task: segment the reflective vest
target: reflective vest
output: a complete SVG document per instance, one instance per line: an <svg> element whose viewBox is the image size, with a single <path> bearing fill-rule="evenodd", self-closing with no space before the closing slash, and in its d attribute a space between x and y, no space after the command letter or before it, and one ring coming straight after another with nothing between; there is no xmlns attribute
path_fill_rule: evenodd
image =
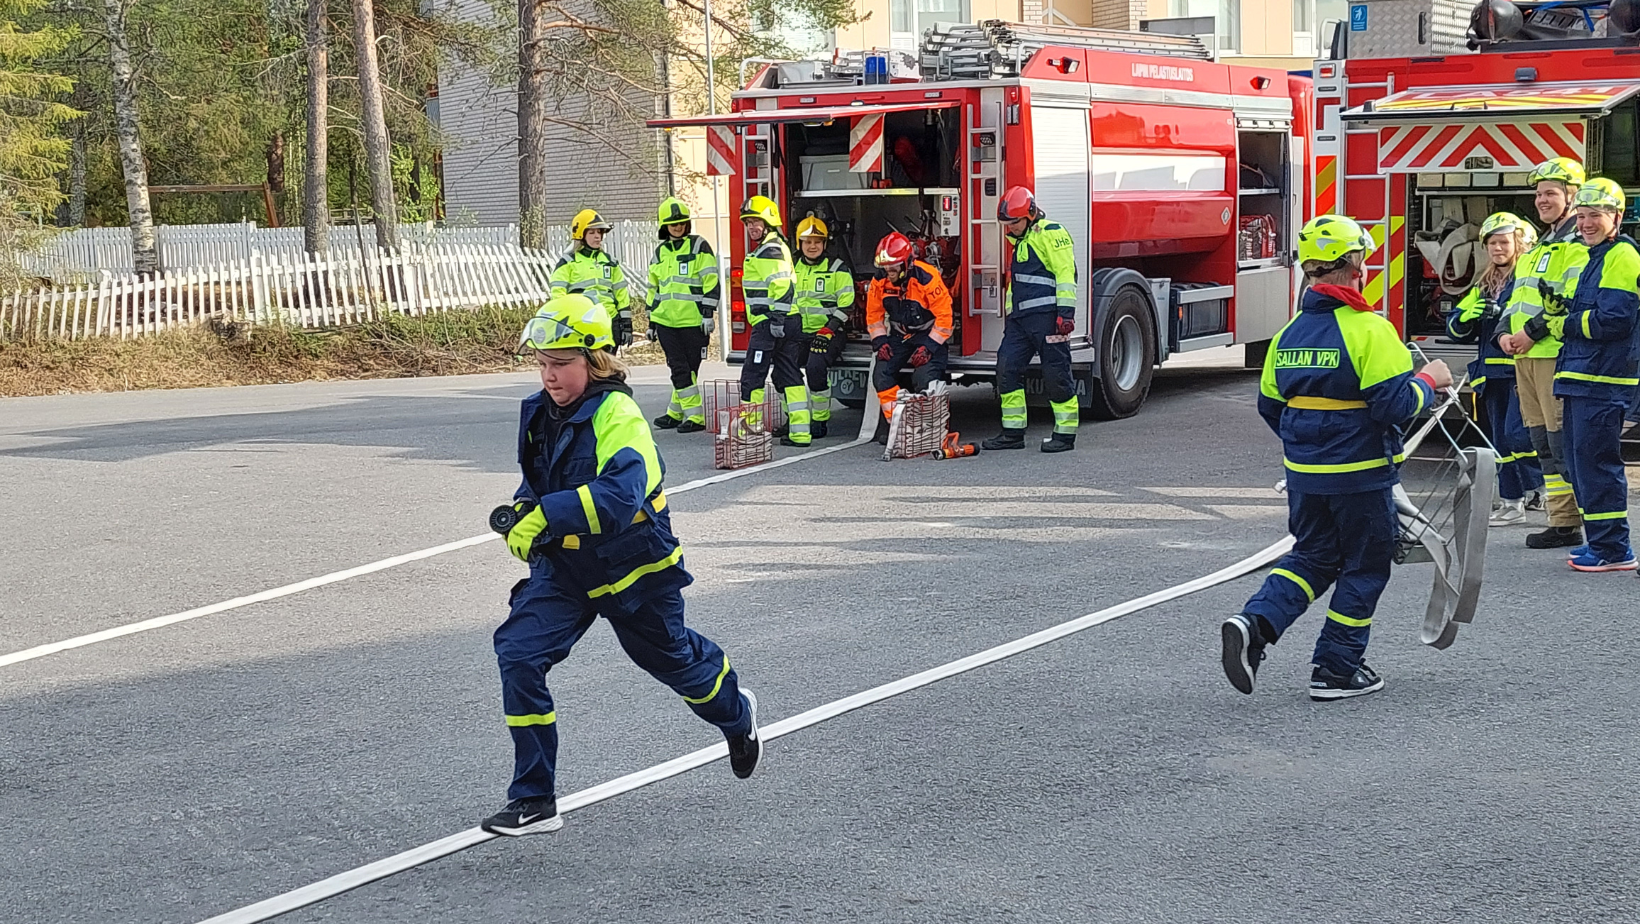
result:
<svg viewBox="0 0 1640 924"><path fill-rule="evenodd" d="M747 256L744 263L741 283L745 299L748 324L754 325L770 317L795 314L797 310L794 303L795 276L791 251L779 234L771 231L756 249Z"/></svg>
<svg viewBox="0 0 1640 924"><path fill-rule="evenodd" d="M1282 440L1288 488L1294 493L1343 494L1380 490L1399 482L1398 466L1405 457L1398 426L1432 404L1435 392L1427 377L1413 375L1411 354L1392 324L1375 313L1358 291L1322 284L1306 291L1298 314L1278 332L1268 347L1261 383L1259 413Z"/></svg>
<svg viewBox="0 0 1640 924"><path fill-rule="evenodd" d="M869 334L873 339L887 336L892 332L902 337L915 333L926 333L936 343L945 344L953 334L953 318L952 299L937 270L922 261L913 261L902 284L891 281L881 270L868 286L866 314Z"/></svg>
<svg viewBox="0 0 1640 924"><path fill-rule="evenodd" d="M855 303L854 279L841 260L824 258L812 263L805 258L799 258L795 266L796 285L795 304L803 316L804 333L812 334L829 325L835 330L840 330L847 320L849 308Z"/></svg>
<svg viewBox="0 0 1640 924"><path fill-rule="evenodd" d="M604 306L612 320L618 317L631 318L630 295L624 273L615 259L602 250L593 250L577 245L578 249L561 259L551 274L551 291L554 298L569 294L582 294Z"/></svg>
<svg viewBox="0 0 1640 924"><path fill-rule="evenodd" d="M1075 243L1067 231L1055 221L1039 220L1030 225L1023 237L1013 241L1014 249L1008 279L1008 288L1005 303L1010 316L1044 312L1056 312L1060 317L1072 318L1076 305L1077 273L1075 259Z"/></svg>
<svg viewBox="0 0 1640 924"><path fill-rule="evenodd" d="M698 327L718 309L720 294L720 283L717 259L708 242L700 236L691 234L679 239L669 239L659 244L648 271L649 291L647 305L651 323L674 328Z"/></svg>
<svg viewBox="0 0 1640 924"><path fill-rule="evenodd" d="M1518 281L1518 276L1507 281L1496 297L1486 295L1478 285L1474 286L1448 315L1446 325L1451 338L1464 342L1478 342L1480 355L1468 366L1470 388L1480 388L1487 379L1513 379L1515 360L1496 343L1502 313L1511 300L1512 288Z"/></svg>
<svg viewBox="0 0 1640 924"><path fill-rule="evenodd" d="M1579 240L1574 217L1568 216L1559 226L1548 231L1534 248L1518 259L1516 266L1515 283L1499 330L1518 334L1530 319L1542 313L1545 308L1541 287L1546 286L1556 293L1569 293L1569 289L1563 289L1565 264L1569 244L1575 245ZM1539 341L1524 355L1528 358L1554 358L1562 347L1557 338L1547 338Z"/></svg>
<svg viewBox="0 0 1640 924"><path fill-rule="evenodd" d="M1640 251L1632 238L1622 235L1593 247L1576 246L1570 251L1566 279L1576 281L1565 318L1546 318L1543 322L1553 334L1556 326L1563 344L1556 366L1554 393L1557 397L1603 398L1627 405L1640 381L1640 294Z"/></svg>

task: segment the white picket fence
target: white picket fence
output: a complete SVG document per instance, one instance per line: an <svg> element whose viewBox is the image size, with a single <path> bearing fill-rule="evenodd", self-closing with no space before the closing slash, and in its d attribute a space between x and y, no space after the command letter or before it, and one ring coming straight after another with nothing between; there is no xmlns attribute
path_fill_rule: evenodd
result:
<svg viewBox="0 0 1640 924"><path fill-rule="evenodd" d="M151 278L107 277L95 283L22 291L0 298L0 341L52 338L75 339L106 336L126 339L199 324L211 319L248 324L281 324L310 328L340 327L393 314L419 315L450 310L535 303L550 298L550 274L559 261L557 253L503 246L438 243L406 246L398 252L379 250L364 255L335 253L323 258L299 252L296 256L253 254L250 259L161 273ZM646 288L647 257L640 269L624 263L634 300L641 300Z"/></svg>
<svg viewBox="0 0 1640 924"><path fill-rule="evenodd" d="M305 253L302 227L270 228L245 223L156 227L156 243L162 267L171 272L248 262L258 256L267 259L299 260ZM131 229L124 227L70 230L54 236L38 251L18 255L20 266L26 275L59 283L95 282L106 276L122 276L134 273ZM459 245L485 247L517 247L517 227L450 228L427 223L399 225L401 246ZM635 267L641 276L653 252L658 226L653 222L620 221L608 234L605 248L631 272ZM367 255L380 249L373 224L331 226L328 241L331 257L357 258L362 249ZM567 225L547 228L547 250L558 254L567 251L570 240Z"/></svg>

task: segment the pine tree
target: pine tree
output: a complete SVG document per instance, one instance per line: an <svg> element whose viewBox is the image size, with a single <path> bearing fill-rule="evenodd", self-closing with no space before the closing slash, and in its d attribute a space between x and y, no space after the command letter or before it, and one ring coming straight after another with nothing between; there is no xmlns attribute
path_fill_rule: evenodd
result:
<svg viewBox="0 0 1640 924"><path fill-rule="evenodd" d="M35 63L62 50L73 38L69 30L23 24L41 5L40 0L0 0L0 286L15 280L15 255L33 242L35 224L63 199L57 176L68 166L69 143L61 130L80 113L60 101L74 88L69 78L39 70Z"/></svg>

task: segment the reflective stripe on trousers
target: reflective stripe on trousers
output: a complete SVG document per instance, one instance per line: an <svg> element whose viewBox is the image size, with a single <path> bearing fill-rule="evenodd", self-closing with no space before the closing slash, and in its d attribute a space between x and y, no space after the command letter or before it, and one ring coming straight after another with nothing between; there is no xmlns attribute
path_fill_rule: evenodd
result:
<svg viewBox="0 0 1640 924"><path fill-rule="evenodd" d="M811 440L808 392L806 385L798 385L784 388L782 394L786 404L788 415L789 438L794 442L805 444Z"/></svg>
<svg viewBox="0 0 1640 924"><path fill-rule="evenodd" d="M1002 393L1001 398L1001 409L1002 426L1006 429L1024 429L1027 425L1026 395L1023 389Z"/></svg>
<svg viewBox="0 0 1640 924"><path fill-rule="evenodd" d="M814 422L828 422L831 415L831 392L829 388L821 391L810 391L811 405L811 417Z"/></svg>
<svg viewBox="0 0 1640 924"><path fill-rule="evenodd" d="M1050 402L1054 419L1054 433L1058 434L1073 435L1077 432L1079 423L1079 410L1078 399L1074 396L1066 402Z"/></svg>

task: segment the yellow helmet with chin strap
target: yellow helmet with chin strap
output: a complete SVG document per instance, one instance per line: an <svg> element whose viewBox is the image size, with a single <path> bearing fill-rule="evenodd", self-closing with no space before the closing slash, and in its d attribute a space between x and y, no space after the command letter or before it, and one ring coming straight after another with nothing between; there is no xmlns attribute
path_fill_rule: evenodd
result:
<svg viewBox="0 0 1640 924"><path fill-rule="evenodd" d="M1535 187L1538 183L1546 180L1557 181L1571 187L1580 187L1584 184L1586 176L1584 168L1579 162L1570 158L1558 157L1539 164L1530 174L1528 178L1529 184Z"/></svg>
<svg viewBox="0 0 1640 924"><path fill-rule="evenodd" d="M670 196L660 204L658 212L658 222L663 228L670 225L691 222L691 213L688 205L678 198Z"/></svg>
<svg viewBox="0 0 1640 924"><path fill-rule="evenodd" d="M767 196L757 195L747 200L743 206L739 216L742 221L753 218L762 219L772 231L781 229L782 225L777 204Z"/></svg>
<svg viewBox="0 0 1640 924"><path fill-rule="evenodd" d="M1573 196L1572 205L1576 207L1587 207L1603 209L1621 214L1626 208L1626 196L1620 185L1608 178L1598 177L1588 180Z"/></svg>
<svg viewBox="0 0 1640 924"><path fill-rule="evenodd" d="M1483 246L1492 235L1500 233L1519 233L1522 238L1522 250L1529 249L1535 246L1538 236L1536 229L1529 223L1512 213L1500 212L1489 216L1480 224L1479 239Z"/></svg>
<svg viewBox="0 0 1640 924"><path fill-rule="evenodd" d="M1352 252L1363 252L1363 262L1375 252L1376 246L1370 234L1358 223L1352 219L1341 215L1321 215L1306 223L1298 236L1298 258L1301 265L1311 262L1332 263Z"/></svg>
<svg viewBox="0 0 1640 924"><path fill-rule="evenodd" d="M519 352L566 349L588 350L613 348L612 324L608 312L600 305L580 294L569 294L548 300L527 323L520 337Z"/></svg>
<svg viewBox="0 0 1640 924"><path fill-rule="evenodd" d="M583 241L588 230L609 231L612 226L602 218L600 214L591 208L579 211L573 218L570 226L571 236L574 241Z"/></svg>
<svg viewBox="0 0 1640 924"><path fill-rule="evenodd" d="M825 222L819 218L813 216L804 219L798 226L796 238L815 237L829 239L829 229Z"/></svg>

